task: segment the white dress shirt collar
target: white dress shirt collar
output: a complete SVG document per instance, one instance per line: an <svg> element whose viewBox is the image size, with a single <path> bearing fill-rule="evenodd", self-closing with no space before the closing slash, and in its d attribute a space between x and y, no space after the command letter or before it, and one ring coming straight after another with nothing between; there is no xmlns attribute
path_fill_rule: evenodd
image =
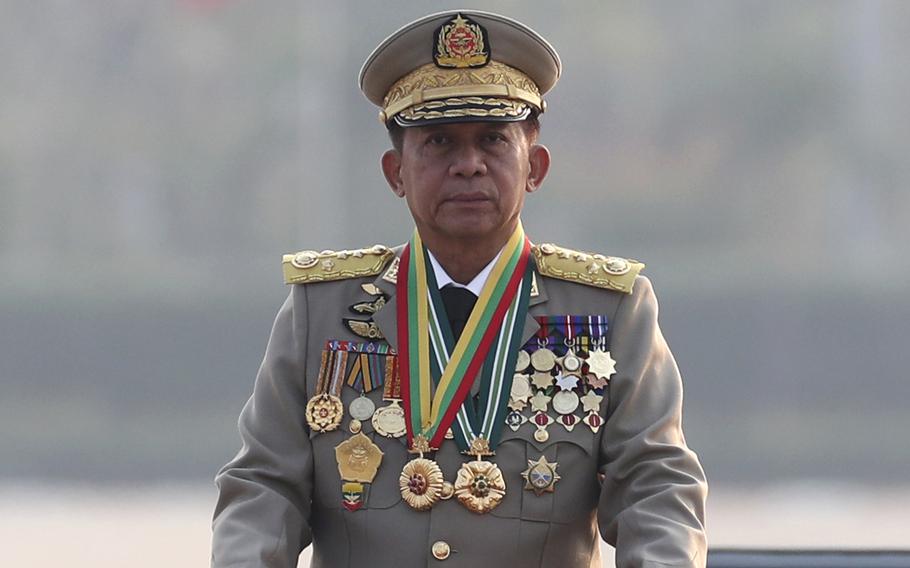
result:
<svg viewBox="0 0 910 568"><path fill-rule="evenodd" d="M479 296L496 262L502 253L502 248L493 259L466 285L456 282L450 277L439 263L431 251L427 250L434 272L439 289L442 289L445 285L450 284L456 287L467 289L472 292L475 296Z"/></svg>

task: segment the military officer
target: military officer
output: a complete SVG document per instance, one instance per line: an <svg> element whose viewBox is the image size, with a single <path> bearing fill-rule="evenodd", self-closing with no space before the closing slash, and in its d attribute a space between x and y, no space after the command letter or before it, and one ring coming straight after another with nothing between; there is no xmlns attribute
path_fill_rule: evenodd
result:
<svg viewBox="0 0 910 568"><path fill-rule="evenodd" d="M377 104L394 146L382 157L382 170L394 194L405 199L417 227L405 246L338 251L305 251L284 256L283 269L291 293L278 314L252 396L240 415L241 452L216 476L220 494L214 518L213 567L295 567L300 550L312 544L315 567L513 566L600 567L600 537L615 546L618 567L705 566L704 475L681 430L682 382L657 323L657 303L641 263L620 257L577 251L551 244L531 244L519 219L525 196L540 186L551 163L547 149L537 143L538 115L546 111L543 97L560 77L560 60L550 44L526 25L495 14L464 10L430 15L399 29L376 48L363 66L359 82L368 99Z"/></svg>

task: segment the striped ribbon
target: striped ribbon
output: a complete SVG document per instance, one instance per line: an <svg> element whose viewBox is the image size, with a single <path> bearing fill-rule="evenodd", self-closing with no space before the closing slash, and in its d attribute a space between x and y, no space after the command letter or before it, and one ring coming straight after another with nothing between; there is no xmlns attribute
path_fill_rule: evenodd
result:
<svg viewBox="0 0 910 568"><path fill-rule="evenodd" d="M402 254L397 283L399 351L403 401L406 413L409 445L416 434L426 437L433 448L439 448L446 431L460 412L473 382L491 354L489 379L481 383L482 420L478 421L470 408L464 410L463 421L458 428L462 434L461 446L469 436L492 436L503 421L493 418L507 401L512 375L508 370L513 365L519 346L515 335L520 334L527 308L530 284L529 268L530 244L519 225L504 248L484 286L458 342L454 343L437 286L429 285L433 280L426 253L417 231ZM431 380L437 384L435 394L431 396ZM503 332L504 322L510 327Z"/></svg>

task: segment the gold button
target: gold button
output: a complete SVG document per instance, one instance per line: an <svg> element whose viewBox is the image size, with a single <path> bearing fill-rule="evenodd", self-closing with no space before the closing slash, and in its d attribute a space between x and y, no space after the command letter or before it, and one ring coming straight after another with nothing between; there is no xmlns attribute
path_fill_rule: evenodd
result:
<svg viewBox="0 0 910 568"><path fill-rule="evenodd" d="M442 561L447 559L450 555L451 550L449 544L444 541L436 541L432 546L432 553L434 557L438 560Z"/></svg>

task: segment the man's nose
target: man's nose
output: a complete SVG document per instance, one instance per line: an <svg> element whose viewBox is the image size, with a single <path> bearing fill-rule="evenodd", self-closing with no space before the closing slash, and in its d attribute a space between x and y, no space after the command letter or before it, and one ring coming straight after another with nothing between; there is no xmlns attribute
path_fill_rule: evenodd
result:
<svg viewBox="0 0 910 568"><path fill-rule="evenodd" d="M449 171L450 175L469 177L486 175L487 171L487 167L482 149L472 144L464 144L459 147L457 151L453 154L453 160L450 166Z"/></svg>

